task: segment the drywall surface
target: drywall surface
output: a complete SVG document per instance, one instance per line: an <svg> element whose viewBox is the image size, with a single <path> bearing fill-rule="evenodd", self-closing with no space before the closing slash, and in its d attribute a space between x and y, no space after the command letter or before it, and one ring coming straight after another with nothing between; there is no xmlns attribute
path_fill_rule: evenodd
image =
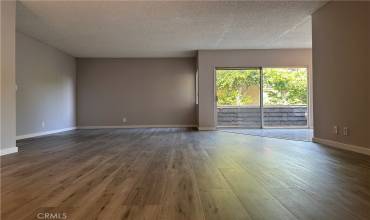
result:
<svg viewBox="0 0 370 220"><path fill-rule="evenodd" d="M81 58L77 60L77 97L78 126L180 126L194 125L196 123L195 110L195 64L196 62L194 58L140 58L136 59L116 58Z"/></svg>
<svg viewBox="0 0 370 220"><path fill-rule="evenodd" d="M307 67L308 69L309 75L311 75L312 54L311 49L270 49L266 50L202 50L198 51L199 90L199 105L198 109L199 119L199 128L205 130L215 129L217 121L215 97L215 69L223 67ZM309 99L312 100L312 95ZM311 88L311 80L310 83Z"/></svg>
<svg viewBox="0 0 370 220"><path fill-rule="evenodd" d="M369 27L370 17L369 2L330 2L313 14L313 37L314 107L315 138L320 138L357 146L370 147L370 108L369 65L370 61L369 52L370 37L369 33L370 25ZM349 136L344 136L343 131L343 127L349 127ZM339 126L339 133L337 136L333 130L333 126Z"/></svg>
<svg viewBox="0 0 370 220"><path fill-rule="evenodd" d="M367 37L368 41L367 42L368 46L367 53L367 57L370 58L370 24L370 4L368 4L367 9L368 20L367 21L367 31L368 29ZM368 75L368 84L369 86L370 84L370 62L368 62L368 71L367 69ZM368 110L370 111L370 88L368 85ZM370 115L368 115L368 130L370 130ZM370 135L368 135L368 145L370 148Z"/></svg>
<svg viewBox="0 0 370 220"><path fill-rule="evenodd" d="M76 119L75 105L76 99L76 64L74 58L58 50L19 32L16 32L16 64L17 100L17 136L25 135L74 127Z"/></svg>
<svg viewBox="0 0 370 220"><path fill-rule="evenodd" d="M4 152L12 152L16 151L16 115L15 111L16 107L15 64L15 17L16 1L1 1L0 5L1 9L1 73L0 82L1 104L1 118L0 116L1 126L0 130L1 136L1 154L5 154Z"/></svg>

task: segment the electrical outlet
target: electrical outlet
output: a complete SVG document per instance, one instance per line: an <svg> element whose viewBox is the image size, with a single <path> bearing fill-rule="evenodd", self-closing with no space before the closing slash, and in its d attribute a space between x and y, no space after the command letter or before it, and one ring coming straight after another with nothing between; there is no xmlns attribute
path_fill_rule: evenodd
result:
<svg viewBox="0 0 370 220"><path fill-rule="evenodd" d="M123 124L124 123L128 122L127 121L127 120L124 116L122 119Z"/></svg>
<svg viewBox="0 0 370 220"><path fill-rule="evenodd" d="M46 127L45 126L45 122L43 120L41 124L42 128Z"/></svg>
<svg viewBox="0 0 370 220"><path fill-rule="evenodd" d="M347 127L343 127L343 135L345 136L349 136L349 128Z"/></svg>
<svg viewBox="0 0 370 220"><path fill-rule="evenodd" d="M336 126L333 126L333 133L337 135L338 135L338 126L334 125Z"/></svg>

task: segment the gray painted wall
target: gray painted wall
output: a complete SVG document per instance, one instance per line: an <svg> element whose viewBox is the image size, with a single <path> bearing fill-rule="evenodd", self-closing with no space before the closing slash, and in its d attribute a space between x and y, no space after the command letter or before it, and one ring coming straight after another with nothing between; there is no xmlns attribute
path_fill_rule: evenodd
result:
<svg viewBox="0 0 370 220"><path fill-rule="evenodd" d="M370 147L370 51L370 2L330 2L313 14L313 35L314 99L314 118L315 128L314 137L336 141L343 143L366 147ZM343 125L350 128L350 136L343 136L342 131ZM333 131L334 124L340 127L340 135L336 135Z"/></svg>
<svg viewBox="0 0 370 220"><path fill-rule="evenodd" d="M15 12L16 1L0 1L1 13L1 65L0 88L0 120L1 124L0 129L0 149L2 150L1 154L5 154L9 150L16 150L15 131L16 130L15 125L16 118L15 113L16 104L15 87Z"/></svg>
<svg viewBox="0 0 370 220"><path fill-rule="evenodd" d="M56 49L38 41L21 33L16 32L16 65L17 101L17 136L74 127L76 119L75 115L76 66L74 58ZM44 121L44 127L41 125Z"/></svg>
<svg viewBox="0 0 370 220"><path fill-rule="evenodd" d="M368 39L370 38L370 5L368 5L367 8L367 15L369 16L367 24L367 28L368 32L367 35L367 39ZM370 88L368 85L368 112L370 111ZM368 66L367 70L368 72L368 84L369 86L370 84L370 62L368 62ZM367 42L368 46L367 53L368 58L370 58L370 41L369 40ZM370 130L370 115L368 115L368 130ZM370 135L368 135L368 145L370 148Z"/></svg>
<svg viewBox="0 0 370 220"><path fill-rule="evenodd" d="M198 55L199 81L199 107L198 112L199 116L199 128L202 130L210 130L215 129L217 121L216 115L215 94L215 81L214 70L218 67L287 67L291 66L306 67L308 68L309 75L311 75L312 69L311 65L312 63L312 53L311 49L271 49L267 50L199 50ZM312 88L311 79L309 81L309 87ZM312 99L312 95L310 93L310 103ZM313 111L310 108L311 116Z"/></svg>
<svg viewBox="0 0 370 220"><path fill-rule="evenodd" d="M78 126L124 126L147 125L193 125L196 123L195 118L195 68L196 62L194 58L151 58L131 59L119 58L115 59L103 58L82 58L77 60L77 110ZM123 123L123 116L127 119L127 123Z"/></svg>

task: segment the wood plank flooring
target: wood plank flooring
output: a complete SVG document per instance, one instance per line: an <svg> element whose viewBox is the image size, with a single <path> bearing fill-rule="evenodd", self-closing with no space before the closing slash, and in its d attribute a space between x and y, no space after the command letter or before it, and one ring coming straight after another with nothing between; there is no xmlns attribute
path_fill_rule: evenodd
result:
<svg viewBox="0 0 370 220"><path fill-rule="evenodd" d="M210 132L200 132L184 129L98 129L94 130L77 130L18 142L20 153L1 156L1 220L37 219L37 213L65 213L68 219L108 219L151 219L166 220L197 219L226 220L257 219L370 219L370 157L320 146L313 143L282 140L243 135L218 131Z"/></svg>

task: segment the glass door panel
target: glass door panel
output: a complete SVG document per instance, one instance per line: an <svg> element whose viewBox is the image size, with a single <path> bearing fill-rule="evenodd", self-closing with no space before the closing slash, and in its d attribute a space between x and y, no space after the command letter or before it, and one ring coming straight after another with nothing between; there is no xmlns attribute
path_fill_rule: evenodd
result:
<svg viewBox="0 0 370 220"><path fill-rule="evenodd" d="M263 127L277 127L281 128L296 127L308 127L308 83L307 68L263 68Z"/></svg>
<svg viewBox="0 0 370 220"><path fill-rule="evenodd" d="M242 69L216 69L216 85L217 107L217 114L218 126L225 127L235 127L258 128L262 128L261 105L261 73L260 68L244 68Z"/></svg>

